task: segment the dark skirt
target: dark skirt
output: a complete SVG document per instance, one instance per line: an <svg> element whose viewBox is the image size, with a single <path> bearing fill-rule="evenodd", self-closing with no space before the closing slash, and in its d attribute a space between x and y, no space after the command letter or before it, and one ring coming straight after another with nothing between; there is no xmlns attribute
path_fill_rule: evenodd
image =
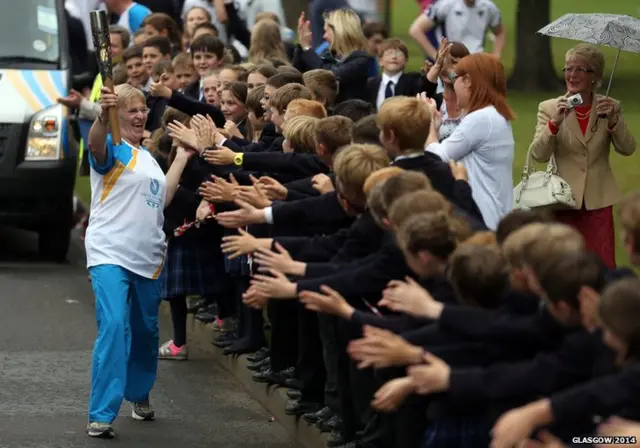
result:
<svg viewBox="0 0 640 448"><path fill-rule="evenodd" d="M218 285L217 279L225 275L222 254L215 248L201 241L187 237L175 237L169 240L164 268L164 284L162 296L164 300L187 295L199 295L205 297L211 297L217 293Z"/></svg>
<svg viewBox="0 0 640 448"><path fill-rule="evenodd" d="M490 443L490 436L491 426L485 417L470 417L462 416L458 417L437 419L429 424L425 432L421 448L487 448Z"/></svg>
<svg viewBox="0 0 640 448"><path fill-rule="evenodd" d="M612 206L594 210L586 210L584 207L580 210L563 210L555 212L555 216L558 221L574 228L580 232L584 238L587 249L591 252L597 254L606 266L611 269L616 269L615 252L615 230Z"/></svg>

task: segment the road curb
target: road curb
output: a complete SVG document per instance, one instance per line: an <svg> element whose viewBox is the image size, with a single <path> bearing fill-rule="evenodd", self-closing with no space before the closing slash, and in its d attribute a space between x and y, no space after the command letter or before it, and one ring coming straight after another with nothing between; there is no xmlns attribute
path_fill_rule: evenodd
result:
<svg viewBox="0 0 640 448"><path fill-rule="evenodd" d="M220 365L224 367L251 396L260 403L272 415L274 420L282 424L297 446L305 448L325 448L328 436L320 432L315 426L307 424L304 420L293 417L285 413L285 406L288 399L286 395L287 389L274 386L268 386L254 382L251 378L252 373L247 367L248 362L245 356L236 357L223 355L223 350L216 347L211 344L214 334L213 326L203 324L196 320L190 314L187 326L187 338L189 346L194 346L208 354ZM162 323L171 326L170 310L166 303L162 303L160 315Z"/></svg>

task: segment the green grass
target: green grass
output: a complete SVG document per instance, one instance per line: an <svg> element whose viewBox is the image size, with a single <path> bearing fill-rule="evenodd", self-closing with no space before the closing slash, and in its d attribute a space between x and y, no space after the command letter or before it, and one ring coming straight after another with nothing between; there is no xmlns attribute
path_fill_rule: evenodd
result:
<svg viewBox="0 0 640 448"><path fill-rule="evenodd" d="M618 63L611 90L610 95L622 102L624 115L630 129L640 142L640 91L637 84L640 79L640 54L622 52ZM513 124L514 134L516 142L516 154L513 173L515 183L519 179L528 147L531 141L535 129L537 106L540 101L550 98L554 94L509 92L509 102L517 115L517 119ZM637 0L610 0L605 3L597 0L582 0L578 2L571 2L564 0L552 0L552 20L568 13L607 13L640 16L640 5ZM419 12L416 0L395 0L392 15L392 34L404 40L410 51L410 69L418 70L422 67L423 53L408 34L408 28ZM509 74L514 64L515 34L515 27L517 0L493 0L501 11L508 36L503 58L506 70ZM611 159L614 172L623 192L628 192L639 187L637 176L639 164L638 156L626 157L614 154ZM563 39L552 39L554 66L560 77L566 51L579 42ZM607 80L616 54L616 50L602 46L607 59ZM621 265L628 265L628 259L619 243L617 249L617 262ZM558 95L565 93L558 90Z"/></svg>

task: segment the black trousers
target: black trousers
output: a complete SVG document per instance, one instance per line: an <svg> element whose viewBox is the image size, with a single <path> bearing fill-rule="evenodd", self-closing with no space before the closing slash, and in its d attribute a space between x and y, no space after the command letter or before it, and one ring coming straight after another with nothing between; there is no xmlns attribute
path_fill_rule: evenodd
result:
<svg viewBox="0 0 640 448"><path fill-rule="evenodd" d="M274 371L281 371L297 364L298 352L298 305L297 301L291 300L282 300L274 299L269 301L267 308L268 317L271 324L271 348L270 352L271 368Z"/></svg>
<svg viewBox="0 0 640 448"><path fill-rule="evenodd" d="M335 414L340 414L340 404L338 390L338 366L340 353L339 353L338 330L338 317L323 314L318 314L318 323L319 333L322 345L322 352L326 377L324 388L324 405L330 408Z"/></svg>
<svg viewBox="0 0 640 448"><path fill-rule="evenodd" d="M326 372L323 357L323 349L319 329L317 313L308 310L298 302L298 317L299 321L298 330L298 357L296 369L297 378L302 382L302 386L301 391L303 400L320 404L324 404L324 393L326 378Z"/></svg>

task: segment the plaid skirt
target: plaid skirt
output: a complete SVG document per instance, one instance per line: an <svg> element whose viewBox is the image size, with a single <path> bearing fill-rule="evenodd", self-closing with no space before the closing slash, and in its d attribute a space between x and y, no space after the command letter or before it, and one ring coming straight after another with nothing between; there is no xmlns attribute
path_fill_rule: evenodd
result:
<svg viewBox="0 0 640 448"><path fill-rule="evenodd" d="M421 447L422 448L489 448L491 425L485 417L461 417L459 418L447 418L437 419L430 423L425 432Z"/></svg>
<svg viewBox="0 0 640 448"><path fill-rule="evenodd" d="M193 295L199 295L205 297L211 297L217 293L217 286L220 276L225 275L222 254L214 248L206 244L200 244L199 240L194 241L183 237L177 237L169 240L164 268L164 282L162 296L165 300L180 296Z"/></svg>

